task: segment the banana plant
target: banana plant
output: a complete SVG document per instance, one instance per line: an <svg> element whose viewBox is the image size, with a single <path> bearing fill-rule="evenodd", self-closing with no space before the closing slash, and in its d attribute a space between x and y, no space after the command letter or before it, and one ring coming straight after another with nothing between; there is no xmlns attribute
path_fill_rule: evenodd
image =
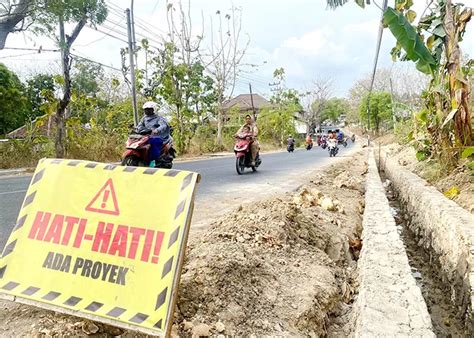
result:
<svg viewBox="0 0 474 338"><path fill-rule="evenodd" d="M461 4L453 4L451 0L433 0L429 9L428 14L419 19L418 23L414 25L417 14L412 8L414 0L395 0L395 7L386 9L383 19L384 25L389 28L396 39L396 46L391 50L392 60L413 61L419 71L431 76L432 80L425 96L425 102L432 115L427 129L433 136L433 142L442 145L447 145L451 148L451 152L459 157L463 149L472 144L472 132L468 102L468 73L462 66L459 43L463 38L467 25L473 14L473 10ZM334 9L345 4L349 0L327 0L328 6ZM364 7L364 0L354 0L359 6Z"/></svg>

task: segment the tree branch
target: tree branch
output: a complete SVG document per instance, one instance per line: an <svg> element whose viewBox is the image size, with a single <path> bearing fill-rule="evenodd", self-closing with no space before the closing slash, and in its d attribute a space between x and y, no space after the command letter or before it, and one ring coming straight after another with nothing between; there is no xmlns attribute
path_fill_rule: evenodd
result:
<svg viewBox="0 0 474 338"><path fill-rule="evenodd" d="M74 42L84 26L87 22L87 20L86 18L82 18L75 27L71 35L72 36L67 36L66 42L67 46L68 50Z"/></svg>

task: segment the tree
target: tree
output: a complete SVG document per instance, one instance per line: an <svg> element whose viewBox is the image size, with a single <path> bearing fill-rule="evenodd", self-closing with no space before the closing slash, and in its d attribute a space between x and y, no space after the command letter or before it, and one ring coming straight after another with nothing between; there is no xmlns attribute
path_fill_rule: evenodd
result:
<svg viewBox="0 0 474 338"><path fill-rule="evenodd" d="M162 97L172 109L173 115L173 122L175 129L175 140L178 152L183 153L187 148L194 131L193 123L197 122L198 113L199 109L208 105L212 105L215 97L212 78L204 75L204 67L197 60L189 64L185 62L176 63L178 50L172 43L167 42L164 49L158 52L157 56L153 58L156 69L153 74L151 90L155 97Z"/></svg>
<svg viewBox="0 0 474 338"><path fill-rule="evenodd" d="M326 103L321 113L321 121L330 120L334 125L338 120L342 115L346 115L349 109L349 105L347 100L343 98L330 98Z"/></svg>
<svg viewBox="0 0 474 338"><path fill-rule="evenodd" d="M55 118L57 131L55 143L56 157L64 157L65 153L66 115L66 110L71 99L71 77L70 73L71 67L70 49L85 25L89 23L93 25L102 23L105 19L107 15L107 9L104 0L79 0L75 1L47 0L28 1L20 0L18 2L4 7L6 13L0 22L0 48L3 46L7 35L12 32L25 29L31 27L36 34L48 35L55 39L61 49L61 58L63 67L62 71L63 81L62 96L57 103ZM25 27L16 28L17 24L28 18L31 22ZM73 29L68 36L65 32L65 24L73 25ZM59 35L55 33L58 26L59 28Z"/></svg>
<svg viewBox="0 0 474 338"><path fill-rule="evenodd" d="M289 134L295 135L295 122L296 114L302 111L302 107L299 100L299 93L293 89L287 89L285 83L285 72L283 68L279 68L274 71L274 81L272 90L273 94L270 100L272 107L263 109L259 116L259 124L260 134L263 139L271 140L279 145L283 145L286 139Z"/></svg>
<svg viewBox="0 0 474 338"><path fill-rule="evenodd" d="M74 67L72 73L72 88L78 95L82 95L94 97L96 96L100 89L100 85L99 80L104 77L104 71L103 67L99 64L93 63L89 61L79 59L75 61Z"/></svg>
<svg viewBox="0 0 474 338"><path fill-rule="evenodd" d="M386 92L374 92L370 94L370 124L374 126L377 133L378 133L382 124L388 122L392 122L392 117L391 98L390 93ZM361 102L359 108L360 120L367 126L367 102L369 97L368 93Z"/></svg>
<svg viewBox="0 0 474 338"><path fill-rule="evenodd" d="M243 47L241 46L242 32L242 13L240 9L232 6L229 12L224 15L219 9L216 13L218 19L218 24L216 28L214 26L214 21L211 16L210 23L211 30L210 34L211 40L208 55L201 55L202 62L206 69L210 74L215 83L217 120L218 121L216 142L218 146L222 146L222 136L225 119L223 107L224 102L233 95L238 75L242 67L242 61L250 42L249 38Z"/></svg>
<svg viewBox="0 0 474 338"><path fill-rule="evenodd" d="M301 111L300 117L303 119L307 126L307 133L309 134L314 130L319 128L321 124L324 120L322 113L326 106L327 101L331 94L332 86L332 82L330 79L322 78L317 78L319 79L313 80L311 89L304 93L301 98L305 109Z"/></svg>
<svg viewBox="0 0 474 338"><path fill-rule="evenodd" d="M55 84L54 80L53 75L44 73L39 74L35 75L27 80L26 92L30 106L29 111L27 114L27 119L32 120L35 118L46 114L46 110L44 109L44 105L49 102L49 100L54 94L55 88Z"/></svg>
<svg viewBox="0 0 474 338"><path fill-rule="evenodd" d="M26 120L27 107L27 100L24 86L22 84L17 75L8 69L4 64L0 63L0 134L4 135L6 133L23 125Z"/></svg>

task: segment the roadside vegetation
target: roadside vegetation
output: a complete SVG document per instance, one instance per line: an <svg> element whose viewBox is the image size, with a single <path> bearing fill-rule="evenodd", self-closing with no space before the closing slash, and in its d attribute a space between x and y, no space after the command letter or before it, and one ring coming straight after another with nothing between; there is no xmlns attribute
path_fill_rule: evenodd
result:
<svg viewBox="0 0 474 338"><path fill-rule="evenodd" d="M396 44L391 52L393 61L401 60L415 63L417 72L421 75L423 86L398 96L394 94L392 79L397 78L410 87L411 79L404 76L389 76L388 88L391 95L384 90L376 89L370 94L370 98L365 97L360 106L360 123L366 126L371 123L376 133L380 132L381 126L385 129L395 129L401 141L410 142L416 149L416 156L419 161L434 159L440 162L440 170L446 173L460 165L464 165L474 171L473 153L472 116L474 98L473 89L474 61L467 55L462 55L460 44L473 14L473 9L461 3L454 3L450 0L440 0L430 1L421 15L413 10L414 0L396 0L394 8L388 7L383 14L383 25L391 31L396 40ZM348 1L328 0L328 4L332 9L342 5ZM365 6L364 0L354 0L361 7ZM370 106L371 118L367 119L367 111Z"/></svg>

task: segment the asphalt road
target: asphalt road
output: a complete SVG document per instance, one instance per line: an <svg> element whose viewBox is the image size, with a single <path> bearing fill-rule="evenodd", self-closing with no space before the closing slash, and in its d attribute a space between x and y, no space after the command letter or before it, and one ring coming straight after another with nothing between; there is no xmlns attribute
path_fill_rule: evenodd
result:
<svg viewBox="0 0 474 338"><path fill-rule="evenodd" d="M299 149L293 153L285 152L262 154L262 164L255 174L249 168L244 175L237 175L235 168L235 158L231 157L176 163L173 169L178 169L199 172L202 177L201 183L198 188L197 200L214 195L230 193L229 187L244 187L250 184L264 182L269 185L281 184L281 178L290 175L299 175L317 167L325 165L331 162L327 150L315 148L310 151ZM27 189L31 179L31 175L19 176L0 177L0 253L3 248L15 223ZM339 157L349 153L353 145L349 144L347 148L340 147Z"/></svg>

